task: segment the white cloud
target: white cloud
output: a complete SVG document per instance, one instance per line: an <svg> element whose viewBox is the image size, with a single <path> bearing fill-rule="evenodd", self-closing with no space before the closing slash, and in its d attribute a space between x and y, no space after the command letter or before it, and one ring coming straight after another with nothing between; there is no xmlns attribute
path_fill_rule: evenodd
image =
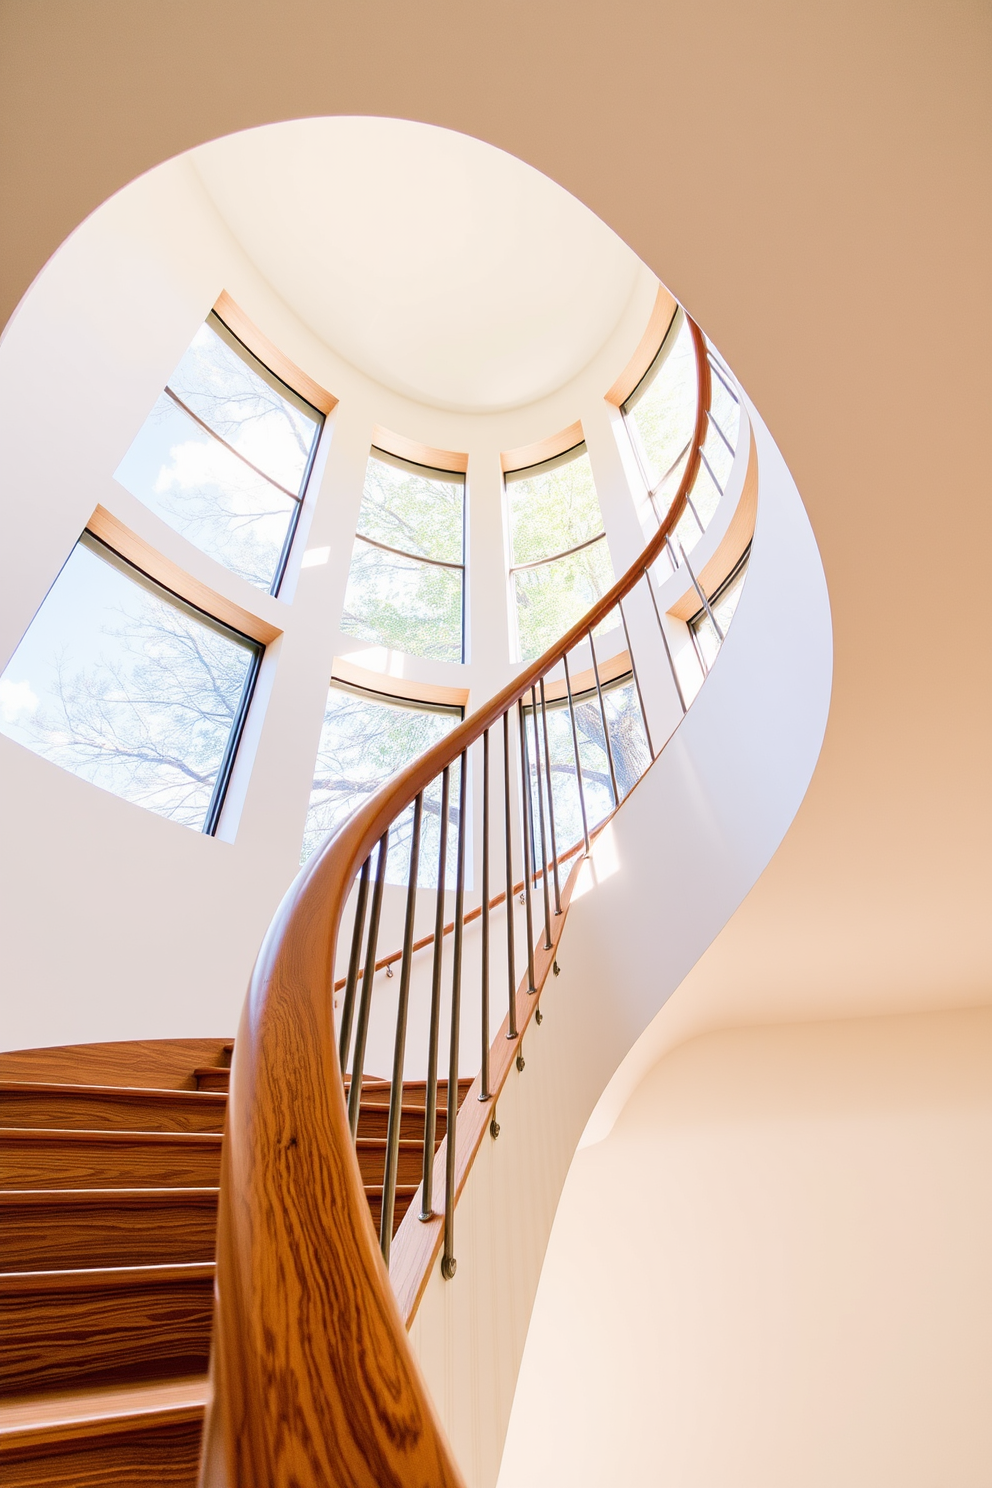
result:
<svg viewBox="0 0 992 1488"><path fill-rule="evenodd" d="M38 708L39 700L27 681L15 682L5 678L0 680L0 715L4 722L11 723L17 721L19 715L32 716Z"/></svg>

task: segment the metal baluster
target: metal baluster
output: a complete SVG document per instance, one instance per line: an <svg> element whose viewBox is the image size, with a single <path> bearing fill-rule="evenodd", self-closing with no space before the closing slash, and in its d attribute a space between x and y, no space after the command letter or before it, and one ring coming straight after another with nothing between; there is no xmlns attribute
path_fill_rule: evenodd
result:
<svg viewBox="0 0 992 1488"><path fill-rule="evenodd" d="M450 767L445 767L442 776L436 905L433 947L432 980L425 1100L424 1148L423 1153L421 1221L428 1221L432 1216L432 1188L436 1133L437 1064L443 944L444 910L450 781Z"/></svg>
<svg viewBox="0 0 992 1488"><path fill-rule="evenodd" d="M411 973L423 803L422 791L415 799L411 843L408 887L392 1072L387 1130L380 1226L380 1245L384 1260L388 1266L393 1226L403 1094L403 1082Z"/></svg>
<svg viewBox="0 0 992 1488"><path fill-rule="evenodd" d="M483 778L482 847L481 928L481 995L480 999L481 1035L480 1100L489 1100L490 1009L489 1004L490 912L489 906L490 892L489 854L490 817L489 802L490 780L489 729L483 733Z"/></svg>
<svg viewBox="0 0 992 1488"><path fill-rule="evenodd" d="M709 422L716 431L726 447L731 456L735 456L736 451L732 445L721 427L714 417L711 411L707 408L706 415Z"/></svg>
<svg viewBox="0 0 992 1488"><path fill-rule="evenodd" d="M521 765L521 783L523 822L524 860L524 880L528 973L528 993L536 991L533 954L532 865L535 855L533 845L533 826L531 804L530 775L523 704L518 698L518 717Z"/></svg>
<svg viewBox="0 0 992 1488"><path fill-rule="evenodd" d="M453 1248L456 1160L456 1129L458 1106L460 1003L464 916L467 777L467 751L462 753L460 762L459 807L452 987L447 1106L444 1231L444 1244L441 1268L444 1279L451 1279L455 1273L456 1265Z"/></svg>
<svg viewBox="0 0 992 1488"><path fill-rule="evenodd" d="M720 496L722 497L724 493L724 488L720 483L703 449L700 447L700 457L710 477Z"/></svg>
<svg viewBox="0 0 992 1488"><path fill-rule="evenodd" d="M649 570L645 568L644 576L653 605L666 656L677 692L683 714L687 713L687 706L673 658L657 601Z"/></svg>
<svg viewBox="0 0 992 1488"><path fill-rule="evenodd" d="M705 533L705 527L700 517L697 509L688 491L686 493L686 503L690 509L700 531L701 535Z"/></svg>
<svg viewBox="0 0 992 1488"><path fill-rule="evenodd" d="M584 847L586 855L590 853L590 840L586 807L575 711L571 687L567 654L563 656L563 661L576 771L576 776L583 832Z"/></svg>
<svg viewBox="0 0 992 1488"><path fill-rule="evenodd" d="M356 1138L360 1107L363 1070L373 987L376 950L385 876L389 831L388 827L380 840L372 900L361 994L358 1013L348 1106L349 1124L352 1140Z"/></svg>
<svg viewBox="0 0 992 1488"><path fill-rule="evenodd" d="M534 737L535 764L540 832L542 879L545 923L545 951L552 947L550 921L551 917L547 861L547 852L540 740L538 725L536 688L531 686L532 708L532 721Z"/></svg>
<svg viewBox="0 0 992 1488"><path fill-rule="evenodd" d="M547 719L545 685L543 677L540 681L540 690L547 786L548 806L555 901L555 916L562 914L560 893L559 872L552 784L552 776Z"/></svg>
<svg viewBox="0 0 992 1488"><path fill-rule="evenodd" d="M628 628L622 601L618 601L618 607L620 612L628 654L630 658L632 674L638 699L651 760L656 758L652 742L648 720L635 662Z"/></svg>
<svg viewBox="0 0 992 1488"><path fill-rule="evenodd" d="M735 403L740 404L740 400L736 392L727 379L731 374L724 375L726 369L720 364L711 350L708 350L708 358L712 371L715 372L718 378Z"/></svg>
<svg viewBox="0 0 992 1488"><path fill-rule="evenodd" d="M514 901L512 859L512 821L509 725L509 710L503 714L504 799L507 948L508 994L508 1021L507 1038L514 1039L518 1036L515 1005L516 987L515 958Z"/></svg>
<svg viewBox="0 0 992 1488"><path fill-rule="evenodd" d="M342 1073L346 1070L350 1042L363 934L368 894L371 853L362 866L355 909L351 951L347 975L339 1036L339 1062Z"/></svg>
<svg viewBox="0 0 992 1488"><path fill-rule="evenodd" d="M700 600L721 644L725 638L724 633L718 623L712 610L708 599L697 580L684 549L680 542L682 558L693 585Z"/></svg>
<svg viewBox="0 0 992 1488"><path fill-rule="evenodd" d="M605 707L592 631L587 632L592 657L596 688L604 731L605 746L608 762L614 806L619 806L619 796Z"/></svg>

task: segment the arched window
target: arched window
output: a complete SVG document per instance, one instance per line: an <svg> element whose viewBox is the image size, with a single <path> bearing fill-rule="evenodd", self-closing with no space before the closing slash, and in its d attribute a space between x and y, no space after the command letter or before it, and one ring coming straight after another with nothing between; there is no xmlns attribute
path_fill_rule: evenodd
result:
<svg viewBox="0 0 992 1488"><path fill-rule="evenodd" d="M704 675L712 665L719 651L739 602L746 576L750 550L750 544L731 572L708 598L706 606L699 609L688 622L700 667Z"/></svg>
<svg viewBox="0 0 992 1488"><path fill-rule="evenodd" d="M187 826L210 833L215 830L262 651L260 644L214 619L147 576L87 531L75 546L0 679L0 731L50 761L115 794Z"/></svg>
<svg viewBox="0 0 992 1488"><path fill-rule="evenodd" d="M680 307L675 314L657 355L635 389L620 407L656 521L663 519L678 488L691 447L697 412L697 369L690 327Z"/></svg>
<svg viewBox="0 0 992 1488"><path fill-rule="evenodd" d="M664 519L681 482L692 442L697 412L697 379L696 356L687 319L679 307L652 365L620 408L644 483L651 514L658 525ZM690 552L708 526L724 493L735 457L740 427L740 399L734 380L708 343L706 352L710 391L700 461L683 513L672 534L674 548Z"/></svg>
<svg viewBox="0 0 992 1488"><path fill-rule="evenodd" d="M417 465L374 447L368 465L341 626L345 633L372 643L413 655L460 664L464 655L464 509L465 477L462 473Z"/></svg>
<svg viewBox="0 0 992 1488"><path fill-rule="evenodd" d="M615 660L616 674L601 683L602 705L591 672L572 677L571 709L562 683L549 683L544 708L525 705L524 712L532 798L531 821L535 823L532 859L535 869L541 862L541 802L536 779L540 768L542 790L546 795L550 778L557 848L563 853L583 840L576 760L578 754L588 826L595 827L614 809L613 778L622 801L650 764L650 753L639 699L626 652ZM546 832L545 846L550 853L550 830ZM609 746L603 724L604 713L609 733Z"/></svg>
<svg viewBox="0 0 992 1488"><path fill-rule="evenodd" d="M337 829L380 785L447 734L463 717L462 707L421 702L360 688L335 680L330 685L315 766L301 858L305 862L328 833ZM418 883L431 887L437 864L440 838L440 789L437 781L425 794ZM390 835L387 882L406 883L409 866L411 808L395 823ZM449 871L453 871L457 829L457 765L452 768L449 814Z"/></svg>
<svg viewBox="0 0 992 1488"><path fill-rule="evenodd" d="M191 542L257 587L278 593L323 423L323 415L256 358L213 311L174 372L114 475L118 482Z"/></svg>
<svg viewBox="0 0 992 1488"><path fill-rule="evenodd" d="M505 474L511 561L510 572L514 595L519 659L529 660L538 656L570 628L614 583L614 572L586 445L581 443L550 460Z"/></svg>

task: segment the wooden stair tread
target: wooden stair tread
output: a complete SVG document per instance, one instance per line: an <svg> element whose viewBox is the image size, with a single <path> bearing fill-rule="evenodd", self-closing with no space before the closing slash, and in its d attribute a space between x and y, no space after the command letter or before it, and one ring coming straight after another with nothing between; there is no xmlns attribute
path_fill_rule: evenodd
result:
<svg viewBox="0 0 992 1488"><path fill-rule="evenodd" d="M210 1396L209 1378L206 1374L125 1386L104 1386L78 1391L63 1391L19 1397L0 1402L0 1449L10 1443L25 1444L34 1438L48 1439L54 1431L70 1432L75 1437L102 1434L108 1430L117 1430L125 1422L142 1422L154 1417L161 1421L201 1416Z"/></svg>
<svg viewBox="0 0 992 1488"><path fill-rule="evenodd" d="M196 1374L207 1369L214 1296L215 1267L213 1261L136 1266L0 1273L0 1304L5 1342L0 1357L0 1387L11 1394L70 1389Z"/></svg>
<svg viewBox="0 0 992 1488"><path fill-rule="evenodd" d="M222 1131L227 1103L227 1092L31 1081L1 1080L0 1085L0 1126L12 1129L186 1131L217 1133Z"/></svg>
<svg viewBox="0 0 992 1488"><path fill-rule="evenodd" d="M219 1188L206 1186L166 1188L34 1189L0 1189L0 1271L85 1269L212 1260L214 1256Z"/></svg>
<svg viewBox="0 0 992 1488"><path fill-rule="evenodd" d="M205 1371L213 1304L215 1232L222 1131L228 1100L229 1044L215 1064L198 1066L182 1087L109 1083L89 1083L46 1070L0 1081L0 1300L8 1346L0 1373L7 1397L0 1409L0 1476L14 1488L97 1488L125 1483L131 1488L193 1488L203 1416L210 1389ZM390 1095L390 1082L373 1075L362 1080L356 1153L365 1179L363 1186L376 1229L381 1215ZM426 1081L406 1083L400 1103L399 1173L395 1193L394 1233L420 1189ZM438 1081L434 1151L446 1128L447 1081ZM459 1105L472 1082L459 1080Z"/></svg>
<svg viewBox="0 0 992 1488"><path fill-rule="evenodd" d="M6 1128L0 1128L0 1184L7 1189L110 1188L215 1186L219 1179L222 1136L220 1132L88 1130L73 1128Z"/></svg>

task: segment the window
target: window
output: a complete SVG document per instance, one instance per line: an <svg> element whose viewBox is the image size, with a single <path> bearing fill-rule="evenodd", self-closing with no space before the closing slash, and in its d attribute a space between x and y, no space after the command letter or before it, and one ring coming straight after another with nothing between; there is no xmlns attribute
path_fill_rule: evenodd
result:
<svg viewBox="0 0 992 1488"><path fill-rule="evenodd" d="M87 532L76 545L0 679L0 731L45 758L123 798L197 830L214 832L262 650L257 643L219 623L152 581Z"/></svg>
<svg viewBox="0 0 992 1488"><path fill-rule="evenodd" d="M347 635L413 655L460 664L463 658L464 518L464 475L415 465L374 448L369 460L341 627Z"/></svg>
<svg viewBox="0 0 992 1488"><path fill-rule="evenodd" d="M533 660L557 640L614 584L614 573L590 463L584 443L552 460L505 475L508 508L512 582L515 602L519 659Z"/></svg>
<svg viewBox="0 0 992 1488"><path fill-rule="evenodd" d="M631 672L603 685L603 696L618 791L621 801L646 770L651 760L643 720ZM575 752L566 697L545 703L557 846L560 853L582 840L582 819L575 764ZM572 694L588 826L593 827L611 813L614 803L599 700L594 686ZM534 829L535 867L539 866L541 845L537 781L537 761L532 708L525 708ZM548 793L541 709L537 707L537 732L545 800ZM547 847L550 856L550 836L546 827Z"/></svg>
<svg viewBox="0 0 992 1488"><path fill-rule="evenodd" d="M639 467L649 494L650 509L657 524L662 521L679 486L692 443L697 411L697 374L695 353L688 321L680 307L652 365L621 409Z"/></svg>
<svg viewBox="0 0 992 1488"><path fill-rule="evenodd" d="M117 481L171 526L212 557L260 589L278 592L323 422L323 416L257 360L213 312L192 343L114 475Z"/></svg>
<svg viewBox="0 0 992 1488"><path fill-rule="evenodd" d="M721 633L725 637L738 605L747 571L750 547L709 600L709 608ZM690 631L703 672L707 671L715 659L722 642L704 606L689 621Z"/></svg>
<svg viewBox="0 0 992 1488"><path fill-rule="evenodd" d="M301 858L305 862L329 832L335 831L361 804L396 773L445 736L462 718L462 708L419 703L362 690L335 681L330 685L315 768ZM441 798L440 781L435 781L425 794L418 882L422 887L436 886ZM390 832L387 882L404 884L408 878L412 807L397 820ZM447 880L453 873L457 840L458 764L451 767Z"/></svg>

